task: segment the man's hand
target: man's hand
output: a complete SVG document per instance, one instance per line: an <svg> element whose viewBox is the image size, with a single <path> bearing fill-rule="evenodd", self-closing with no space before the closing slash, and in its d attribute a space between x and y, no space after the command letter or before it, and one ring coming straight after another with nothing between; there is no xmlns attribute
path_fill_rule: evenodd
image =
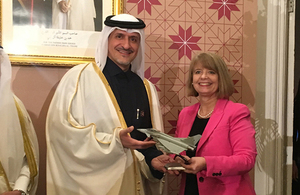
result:
<svg viewBox="0 0 300 195"><path fill-rule="evenodd" d="M195 174L205 169L206 169L206 161L204 157L194 157L190 158L186 156L184 156L188 161L190 164L186 165L188 164L181 163L181 164L185 169L184 171L187 173L191 173Z"/></svg>
<svg viewBox="0 0 300 195"><path fill-rule="evenodd" d="M179 175L179 171L169 171L164 167L167 163L174 162L173 158L170 157L170 156L163 154L164 155L156 156L158 157L152 159L151 164L154 169L159 171L162 172L166 173L167 172L172 175Z"/></svg>
<svg viewBox="0 0 300 195"><path fill-rule="evenodd" d="M17 190L15 190L13 191L5 192L1 194L0 195L21 195L21 192Z"/></svg>
<svg viewBox="0 0 300 195"><path fill-rule="evenodd" d="M156 144L156 142L148 138L143 141L140 141L132 138L129 133L133 131L134 127L132 126L129 127L129 128L121 130L119 133L120 139L122 143L123 147L133 149L145 149L150 147Z"/></svg>
<svg viewBox="0 0 300 195"><path fill-rule="evenodd" d="M70 5L65 1L60 1L58 4L61 11L61 12L66 13L69 11Z"/></svg>
<svg viewBox="0 0 300 195"><path fill-rule="evenodd" d="M292 179L296 181L298 181L298 168L296 164L295 160L293 160L292 167Z"/></svg>

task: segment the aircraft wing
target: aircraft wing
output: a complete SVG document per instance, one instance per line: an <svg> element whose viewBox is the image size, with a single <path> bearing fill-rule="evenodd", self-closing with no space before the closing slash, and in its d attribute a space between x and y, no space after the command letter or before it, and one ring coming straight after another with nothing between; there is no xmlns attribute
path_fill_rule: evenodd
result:
<svg viewBox="0 0 300 195"><path fill-rule="evenodd" d="M179 154L180 153L185 150L187 150L187 148L185 148L176 144L160 138L157 138L158 145L157 147L161 149L167 153Z"/></svg>
<svg viewBox="0 0 300 195"><path fill-rule="evenodd" d="M161 137L157 137L153 140L157 142L158 142L157 146L164 151L168 153L172 153L177 154L181 153L182 151L189 150L194 150L195 146L195 145L199 140L201 136L200 134L194 136L186 138L177 138L173 137L168 139Z"/></svg>
<svg viewBox="0 0 300 195"><path fill-rule="evenodd" d="M150 135L156 143L157 141L157 147L167 153L171 153L178 154L186 150L194 150L196 144L199 140L202 137L199 134L191 137L183 138L177 138L156 130L154 129L148 128L150 129L136 129L139 131L146 134L149 138Z"/></svg>
<svg viewBox="0 0 300 195"><path fill-rule="evenodd" d="M180 138L181 141L191 146L192 146L196 145L198 141L199 141L202 136L203 135L198 134L191 137L185 138Z"/></svg>

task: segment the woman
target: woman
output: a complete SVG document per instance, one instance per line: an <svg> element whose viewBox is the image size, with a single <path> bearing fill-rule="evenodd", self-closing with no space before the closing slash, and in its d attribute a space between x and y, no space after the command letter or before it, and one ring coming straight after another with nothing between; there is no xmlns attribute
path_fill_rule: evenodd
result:
<svg viewBox="0 0 300 195"><path fill-rule="evenodd" d="M196 134L202 134L202 136L197 144L197 148L194 152L188 151L182 154L190 163L185 165L184 162L179 156L174 157L176 161L181 163L185 168L183 175L179 194L191 195L195 194L208 195L251 195L255 193L251 180L248 173L254 166L256 155L255 130L250 121L250 113L248 107L239 103L235 103L229 100L234 91L234 87L226 65L222 58L215 54L207 53L203 53L194 57L190 64L189 75L187 84L188 90L188 96L194 96L199 98L199 103L185 108L180 112L175 137L183 137L192 136Z"/></svg>

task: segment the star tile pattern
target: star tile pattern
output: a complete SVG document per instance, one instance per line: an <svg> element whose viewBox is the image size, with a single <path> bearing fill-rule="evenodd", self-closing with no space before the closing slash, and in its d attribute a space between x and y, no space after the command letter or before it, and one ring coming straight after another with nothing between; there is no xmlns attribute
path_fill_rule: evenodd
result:
<svg viewBox="0 0 300 195"><path fill-rule="evenodd" d="M145 71L145 78L147 78L155 84L160 100L166 134L174 135L179 112L185 107L198 102L196 97L187 97L185 84L188 76L188 69L191 58L201 52L211 52L216 53L223 57L227 65L235 87L235 91L230 100L236 102L241 102L247 104L254 104L254 97L249 97L249 94L242 92L250 90L244 75L245 66L248 68L254 62L249 62L244 59L244 47L251 47L251 43L256 41L255 37L249 31L245 32L245 24L250 24L252 20L245 21L245 15L251 13L250 7L252 6L252 15L256 15L256 0L253 1L237 0L133 0L124 0L124 11L144 20L146 24L145 32L146 36ZM168 190L168 195L177 195L180 181L179 177L167 176ZM250 27L247 28L254 28L254 24Z"/></svg>
<svg viewBox="0 0 300 195"><path fill-rule="evenodd" d="M138 13L140 13L144 10L148 12L151 16L151 6L154 5L161 5L159 1L157 0L129 0L126 2L131 3L137 3L138 7Z"/></svg>
<svg viewBox="0 0 300 195"><path fill-rule="evenodd" d="M196 50L201 50L197 44L198 40L202 37L196 37L191 35L192 31L192 27L190 27L185 31L180 25L179 28L179 34L175 36L176 35L169 35L169 37L173 40L173 44L168 48L171 49L177 49L179 54L179 61L185 54L190 60L191 58L191 51Z"/></svg>
<svg viewBox="0 0 300 195"><path fill-rule="evenodd" d="M231 11L240 11L236 5L235 5L238 0L214 0L214 3L208 8L211 9L217 9L218 11L218 19L220 19L224 16L226 16L230 21L230 15Z"/></svg>

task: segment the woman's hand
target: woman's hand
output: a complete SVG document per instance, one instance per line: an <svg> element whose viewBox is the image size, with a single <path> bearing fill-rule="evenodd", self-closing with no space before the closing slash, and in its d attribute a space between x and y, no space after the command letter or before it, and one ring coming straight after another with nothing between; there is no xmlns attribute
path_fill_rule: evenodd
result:
<svg viewBox="0 0 300 195"><path fill-rule="evenodd" d="M182 163L187 164L189 164L189 162L188 162L190 158L188 156L182 155L176 155L175 159L174 157L175 162L182 164Z"/></svg>
<svg viewBox="0 0 300 195"><path fill-rule="evenodd" d="M190 164L186 164L182 163L180 164L186 169L184 170L186 173L190 173L195 174L205 169L206 169L206 161L204 157L193 157L189 159L188 160L188 156L187 159Z"/></svg>

